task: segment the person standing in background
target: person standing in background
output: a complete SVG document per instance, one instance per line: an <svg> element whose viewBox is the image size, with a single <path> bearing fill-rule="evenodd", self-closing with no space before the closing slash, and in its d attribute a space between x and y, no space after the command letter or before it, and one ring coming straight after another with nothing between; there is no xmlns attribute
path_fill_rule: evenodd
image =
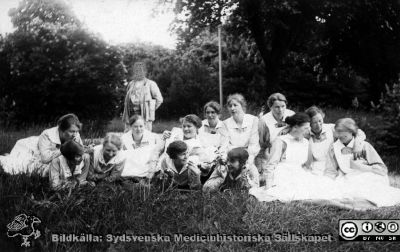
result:
<svg viewBox="0 0 400 252"><path fill-rule="evenodd" d="M132 68L132 76L131 80L128 84L127 88L127 92L124 103L124 109L122 119L125 125L125 132L130 129L129 123L129 119L134 115L140 115L144 118L146 130L147 128L150 132L152 129L152 123L155 119L155 111L159 108L163 101L163 98L158 86L155 82L146 78L147 70L144 62L136 62Z"/></svg>

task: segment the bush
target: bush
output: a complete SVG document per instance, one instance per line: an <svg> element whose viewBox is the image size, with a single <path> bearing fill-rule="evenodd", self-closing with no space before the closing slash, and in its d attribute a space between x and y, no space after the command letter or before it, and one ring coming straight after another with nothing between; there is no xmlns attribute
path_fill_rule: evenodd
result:
<svg viewBox="0 0 400 252"><path fill-rule="evenodd" d="M382 94L378 104L376 105L372 102L373 110L380 115L378 115L380 123L374 126L377 147L388 152L398 152L400 149L399 141L400 143L400 78L398 82L393 84L391 88L386 84L386 92Z"/></svg>
<svg viewBox="0 0 400 252"><path fill-rule="evenodd" d="M0 115L3 120L11 120L20 127L25 123L52 122L58 117L63 114L72 112L87 120L108 121L114 117L118 101L118 88L122 87L123 73L119 48L109 46L106 42L85 30L66 4L62 1L39 0L21 1L19 7L9 12L16 30L0 41L0 66L0 88L1 92L0 101L1 106Z"/></svg>

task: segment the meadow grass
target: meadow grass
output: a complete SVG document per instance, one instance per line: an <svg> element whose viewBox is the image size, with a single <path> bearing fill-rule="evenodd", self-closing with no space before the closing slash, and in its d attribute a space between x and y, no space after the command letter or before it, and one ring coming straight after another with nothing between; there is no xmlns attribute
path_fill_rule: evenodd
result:
<svg viewBox="0 0 400 252"><path fill-rule="evenodd" d="M224 251L287 250L299 251L310 250L358 251L362 250L377 251L388 251L397 248L396 243L358 242L338 242L338 219L398 219L398 208L392 207L362 212L300 202L284 203L277 202L261 203L241 191L215 194L211 197L204 196L199 192L182 193L177 191L139 193L117 185L102 185L94 188L84 187L71 192L63 192L53 193L48 189L47 180L36 175L29 177L22 175L13 176L2 173L0 189L0 202L3 206L1 211L0 226L4 227L13 219L16 214L23 213L34 215L40 218L42 222L40 226L42 237L33 241L33 248L44 251L76 251L99 250L118 251L135 250L164 250L171 251L190 250L211 251L220 250ZM106 236L108 234L158 234L171 235L180 233L189 235L198 234L233 234L237 235L287 233L285 232L307 234L331 234L334 241L326 243L302 242L213 242L207 243L173 242L149 243L120 242L86 243L51 243L51 234L72 233L76 234L89 233ZM19 239L8 239L2 236L0 246L2 252L19 246Z"/></svg>
<svg viewBox="0 0 400 252"><path fill-rule="evenodd" d="M28 176L24 174L12 175L0 173L0 226L5 234L7 225L17 214L24 213L41 218L40 230L43 236L33 241L31 251L146 251L179 251L183 250L208 251L328 251L395 251L399 248L396 243L382 242L338 242L338 220L343 219L399 219L399 207L381 208L377 210L359 211L340 209L336 207L319 205L302 202L283 203L277 202L261 203L242 191L219 193L210 197L204 196L199 192L183 192L168 190L163 192L133 189L116 184L105 184L94 187L84 187L71 191L52 192L48 186L48 180L35 174ZM179 233L188 235L201 234L272 234L285 232L307 234L330 234L333 238L333 242L207 242L174 242L173 235ZM85 234L89 233L106 236L108 234L130 234L143 235L158 234L171 235L172 242L135 242L67 243L56 243L51 241L51 235L61 233ZM0 130L0 153L9 152L17 139L33 135L39 135L44 128L39 126L20 131ZM0 238L0 251L18 250L21 242L21 238L8 238L4 234ZM382 157L392 171L400 170L399 157ZM154 124L155 131L160 133L165 129L180 125L176 121L164 122ZM348 111L327 110L327 119L331 122L344 115ZM107 131L119 132L123 131L123 124L114 119L107 127ZM400 187L400 175L392 173L390 179L393 186ZM87 133L81 133L84 138L92 139L100 137L105 132L96 132L91 135Z"/></svg>

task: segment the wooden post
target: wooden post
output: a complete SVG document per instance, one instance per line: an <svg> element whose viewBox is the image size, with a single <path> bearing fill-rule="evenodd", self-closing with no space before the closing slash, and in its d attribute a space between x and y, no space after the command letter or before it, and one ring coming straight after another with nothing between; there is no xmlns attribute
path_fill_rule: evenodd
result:
<svg viewBox="0 0 400 252"><path fill-rule="evenodd" d="M222 79L222 61L221 44L221 25L219 25L218 28L218 40L219 58L219 91L220 105L223 106L223 96Z"/></svg>

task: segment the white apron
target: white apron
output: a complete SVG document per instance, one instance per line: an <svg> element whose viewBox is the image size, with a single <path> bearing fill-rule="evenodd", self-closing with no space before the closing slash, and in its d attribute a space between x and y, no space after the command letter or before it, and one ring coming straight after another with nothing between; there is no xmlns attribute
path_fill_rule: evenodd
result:
<svg viewBox="0 0 400 252"><path fill-rule="evenodd" d="M266 190L264 187L249 190L251 194L261 201L271 201L276 200L285 201L315 199L329 199L337 197L338 192L332 189L334 181L328 178L314 175L310 172L305 170L302 166L307 160L308 154L309 141L305 139L301 141L296 141L290 134L283 136L278 136L287 144L286 153L286 160L281 161L277 166L273 174L273 186Z"/></svg>
<svg viewBox="0 0 400 252"><path fill-rule="evenodd" d="M311 150L313 158L312 169L312 173L316 175L321 176L323 175L326 167L326 162L328 155L329 149L334 140L332 128L330 128L327 124L323 124L322 129L322 135L320 140L314 140L313 136L310 137L310 140Z"/></svg>
<svg viewBox="0 0 400 252"><path fill-rule="evenodd" d="M372 172L363 172L353 169L350 165L350 161L353 157L353 153L343 154L342 150L344 146L338 139L334 144L334 149L335 157L341 171L340 175L336 179L337 186L343 189L343 194L342 198L347 199L363 199L368 201L377 207L390 206L400 204L400 188L390 187L388 176L376 174ZM355 162L360 162L367 164L367 160L362 159ZM351 143L347 146L351 148L354 143L354 138Z"/></svg>

